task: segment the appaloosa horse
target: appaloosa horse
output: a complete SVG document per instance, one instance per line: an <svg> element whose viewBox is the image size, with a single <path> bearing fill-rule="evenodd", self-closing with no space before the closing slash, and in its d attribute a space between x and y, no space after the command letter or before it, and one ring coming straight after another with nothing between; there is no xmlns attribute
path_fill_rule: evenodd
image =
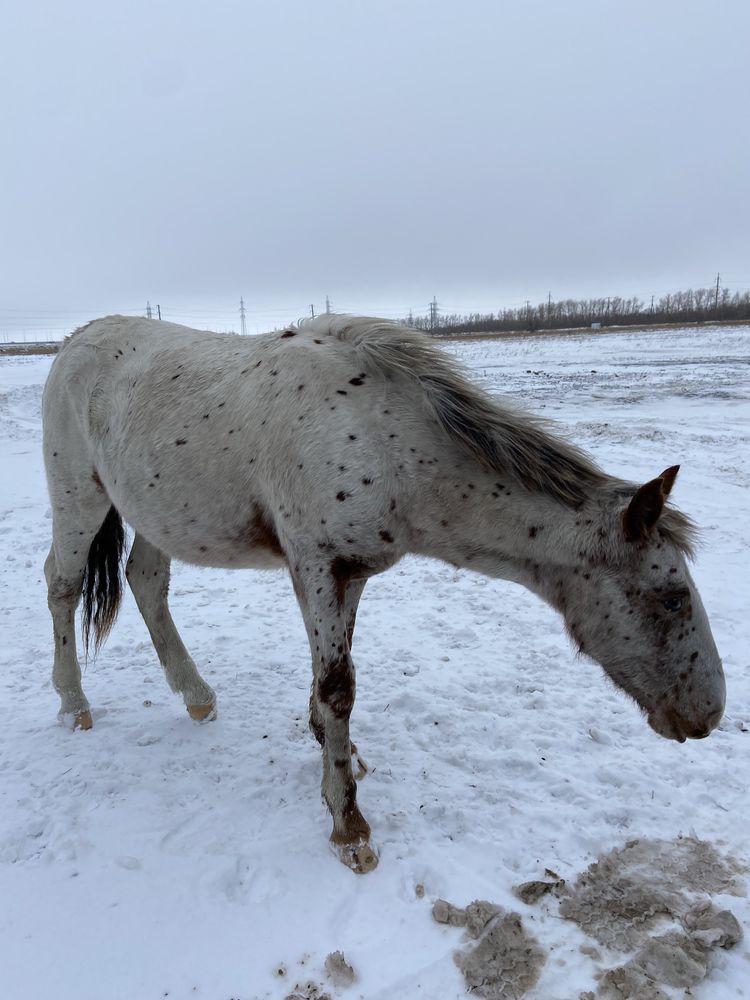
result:
<svg viewBox="0 0 750 1000"><path fill-rule="evenodd" d="M92 724L76 654L74 612L83 591L85 642L92 627L98 645L112 626L121 596L120 571L124 519L136 532L125 572L172 689L181 694L193 719L210 719L215 714L215 693L201 677L175 628L167 604L170 558L213 567L288 567L309 636L313 670L309 723L323 750L322 792L333 817L332 839L345 863L358 872L375 867L369 826L358 808L348 724L356 690L350 650L358 602L368 578L393 566L405 553L416 553L525 585L560 612L577 647L598 661L612 680L638 702L656 733L680 741L707 736L722 717L725 695L723 671L699 595L686 566L692 539L691 522L665 503L677 474L676 466L639 488L607 475L576 449L549 433L538 420L498 402L469 381L457 365L420 334L376 319L326 316L263 336L243 337L199 332L169 323L114 316L92 322L67 339L51 370L44 394L44 453L53 513L53 545L45 566L55 641L53 683L61 699L61 713L80 729Z"/></svg>

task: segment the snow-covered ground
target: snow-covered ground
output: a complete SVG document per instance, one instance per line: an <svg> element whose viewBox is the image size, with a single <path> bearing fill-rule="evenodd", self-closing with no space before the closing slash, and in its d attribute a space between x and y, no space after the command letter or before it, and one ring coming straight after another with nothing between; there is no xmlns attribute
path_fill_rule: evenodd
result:
<svg viewBox="0 0 750 1000"><path fill-rule="evenodd" d="M0 702L5 720L0 731L0 997L10 1000L276 1000L310 981L344 1000L453 1000L464 995L464 982L453 960L462 932L433 922L430 905L438 895L460 905L481 897L516 911L549 954L533 1000L576 1000L582 990L596 990L595 972L621 961L603 950L593 959L583 931L560 917L556 900L526 907L511 894L512 887L552 869L570 881L601 854L634 838L696 836L745 861L750 860L750 630L748 571L750 540L750 332L745 329L704 329L472 342L450 346L490 388L548 416L611 472L643 482L676 462L682 466L673 498L704 530L695 573L727 672L728 702L722 726L707 740L678 745L658 738L594 663L574 656L557 616L523 589L425 561L409 560L369 584L361 605L354 650L359 679L352 733L371 769L358 791L382 858L375 873L356 877L328 851L329 820L319 797L319 750L307 730L308 654L303 626L286 575L174 567L171 604L184 639L219 698L219 720L196 725L169 691L130 593L109 642L85 671L84 685L94 710L94 730L72 734L56 722L57 698L50 684L52 644L42 567L49 543L50 520L41 456L40 397L51 358L0 359ZM750 996L749 944L715 955L707 978L691 995L706 1000ZM342 950L358 978L346 991L326 983L323 961L334 950ZM747 927L750 905L742 896L717 899Z"/></svg>

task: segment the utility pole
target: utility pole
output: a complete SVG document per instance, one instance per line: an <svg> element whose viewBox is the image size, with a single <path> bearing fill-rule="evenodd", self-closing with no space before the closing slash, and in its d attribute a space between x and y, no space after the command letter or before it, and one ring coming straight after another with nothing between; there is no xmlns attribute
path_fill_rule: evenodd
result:
<svg viewBox="0 0 750 1000"><path fill-rule="evenodd" d="M433 331L437 328L438 322L438 303L435 296L429 304L429 326L431 331Z"/></svg>
<svg viewBox="0 0 750 1000"><path fill-rule="evenodd" d="M240 311L241 329L241 333L243 336L246 335L246 310L244 304L244 300L241 295L240 302Z"/></svg>
<svg viewBox="0 0 750 1000"><path fill-rule="evenodd" d="M310 308L311 318L315 319L314 305L312 304L310 304Z"/></svg>
<svg viewBox="0 0 750 1000"><path fill-rule="evenodd" d="M150 302L151 301L147 301L146 311L146 315L148 319L152 319L152 308Z"/></svg>
<svg viewBox="0 0 750 1000"><path fill-rule="evenodd" d="M325 311L327 315L330 315L332 310L331 309L331 305L330 300L328 295L326 295L326 306Z"/></svg>
<svg viewBox="0 0 750 1000"><path fill-rule="evenodd" d="M156 307L157 308L158 318L160 320L162 319L160 306L158 303Z"/></svg>
<svg viewBox="0 0 750 1000"><path fill-rule="evenodd" d="M652 294L651 298L651 302L650 311L653 316L654 310L654 297L656 297Z"/></svg>
<svg viewBox="0 0 750 1000"><path fill-rule="evenodd" d="M718 306L720 283L720 275L721 274L717 273L715 295L715 308L718 313Z"/></svg>

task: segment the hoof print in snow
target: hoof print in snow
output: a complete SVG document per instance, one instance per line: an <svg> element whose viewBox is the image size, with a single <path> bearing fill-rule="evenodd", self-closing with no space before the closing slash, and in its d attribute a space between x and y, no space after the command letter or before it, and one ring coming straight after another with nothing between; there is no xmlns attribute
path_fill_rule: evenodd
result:
<svg viewBox="0 0 750 1000"><path fill-rule="evenodd" d="M546 953L533 936L526 931L518 914L505 912L501 907L486 901L475 901L462 910L443 900L437 900L433 907L433 916L436 921L452 926L465 927L467 935L479 943L454 954L456 963L463 973L467 988L474 995L491 1000L517 1000L536 984L546 959Z"/></svg>

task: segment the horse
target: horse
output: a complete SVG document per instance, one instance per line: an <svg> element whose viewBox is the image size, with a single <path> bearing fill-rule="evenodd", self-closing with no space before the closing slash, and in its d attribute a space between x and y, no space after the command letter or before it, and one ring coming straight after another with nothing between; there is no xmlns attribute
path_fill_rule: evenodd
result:
<svg viewBox="0 0 750 1000"><path fill-rule="evenodd" d="M493 398L433 341L408 328L373 318L326 315L252 338L198 331L164 321L117 316L95 320L68 336L52 366L43 394L44 457L52 510L52 544L45 568L54 638L53 684L60 698L60 718L75 730L93 726L77 656L74 615L82 594L83 643L98 648L114 623L121 597L125 521L135 533L124 571L172 690L180 694L192 719L206 722L216 716L216 694L201 675L176 630L167 602L171 558L209 567L288 569L304 621L312 657L310 727L322 749L322 794L333 819L331 840L342 861L356 873L368 872L379 862L368 823L358 805L349 722L356 693L351 651L358 604L367 580L412 553L522 584L558 611L577 649L600 663L607 675L637 703L657 735L682 742L705 737L720 723L725 703L725 680L709 622L686 562L693 554L695 527L689 518L666 503L680 468L676 464L642 486L610 476L535 417Z"/></svg>

